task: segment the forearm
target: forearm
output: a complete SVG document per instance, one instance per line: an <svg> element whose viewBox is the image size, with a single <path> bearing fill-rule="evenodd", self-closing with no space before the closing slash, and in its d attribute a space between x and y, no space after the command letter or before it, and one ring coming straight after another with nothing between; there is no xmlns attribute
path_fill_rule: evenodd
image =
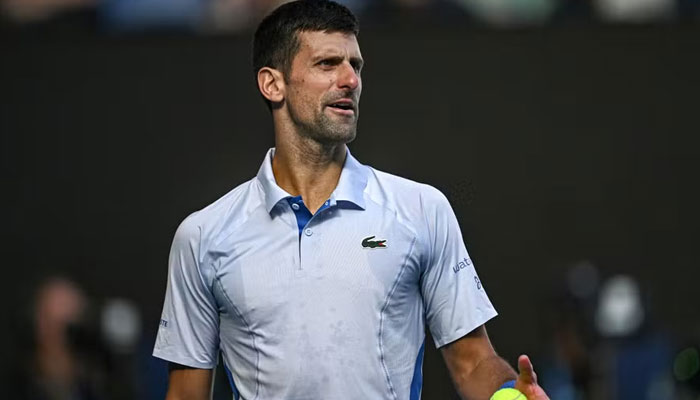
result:
<svg viewBox="0 0 700 400"><path fill-rule="evenodd" d="M507 362L495 354L482 359L470 370L464 369L455 371L452 377L458 393L463 400L478 400L487 399L506 382L517 378L517 375Z"/></svg>
<svg viewBox="0 0 700 400"><path fill-rule="evenodd" d="M170 363L170 369L168 390L166 396L166 400L210 400L213 378L213 371L211 370L190 368Z"/></svg>

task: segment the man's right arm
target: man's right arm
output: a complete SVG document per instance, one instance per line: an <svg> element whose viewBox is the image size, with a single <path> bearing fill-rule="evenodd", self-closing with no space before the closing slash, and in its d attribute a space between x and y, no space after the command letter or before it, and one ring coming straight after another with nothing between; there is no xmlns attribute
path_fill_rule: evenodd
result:
<svg viewBox="0 0 700 400"><path fill-rule="evenodd" d="M210 400L213 377L213 370L216 366L219 350L219 325L218 304L212 290L213 273L211 263L200 264L201 244L202 235L199 221L191 215L181 223L176 232L171 249L168 264L168 279L162 313L153 353L155 357L169 361L169 381L166 400Z"/></svg>
<svg viewBox="0 0 700 400"><path fill-rule="evenodd" d="M169 363L169 382L166 400L211 400L213 371L210 369L201 369L184 366L177 364Z"/></svg>

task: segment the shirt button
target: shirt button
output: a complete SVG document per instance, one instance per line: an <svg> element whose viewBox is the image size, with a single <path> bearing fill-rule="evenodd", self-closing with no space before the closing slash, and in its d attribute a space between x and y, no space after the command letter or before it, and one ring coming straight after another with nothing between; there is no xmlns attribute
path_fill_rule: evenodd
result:
<svg viewBox="0 0 700 400"><path fill-rule="evenodd" d="M304 229L306 230L304 231L307 236L311 236L313 233L313 231L311 229L307 228L308 229Z"/></svg>
<svg viewBox="0 0 700 400"><path fill-rule="evenodd" d="M298 211L300 207L297 203L293 203L291 206L293 210L297 211L297 209Z"/></svg>

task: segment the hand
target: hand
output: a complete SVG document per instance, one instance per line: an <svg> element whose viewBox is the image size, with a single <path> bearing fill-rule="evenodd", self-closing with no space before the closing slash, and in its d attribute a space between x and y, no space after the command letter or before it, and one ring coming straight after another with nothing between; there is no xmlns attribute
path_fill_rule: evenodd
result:
<svg viewBox="0 0 700 400"><path fill-rule="evenodd" d="M521 355L518 360L519 375L515 384L515 388L525 395L528 400L549 400L549 398L543 389L537 384L537 377L532 364L528 356L524 355Z"/></svg>

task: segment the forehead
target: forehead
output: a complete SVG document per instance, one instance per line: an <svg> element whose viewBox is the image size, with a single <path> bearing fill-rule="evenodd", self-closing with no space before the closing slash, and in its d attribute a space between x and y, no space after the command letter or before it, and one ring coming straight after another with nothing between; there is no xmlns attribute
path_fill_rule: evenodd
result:
<svg viewBox="0 0 700 400"><path fill-rule="evenodd" d="M297 55L302 56L311 57L322 54L327 53L343 55L350 57L361 57L359 45L354 34L350 33L334 32L330 33L319 31L303 31L298 33L298 37L300 44L299 50Z"/></svg>

